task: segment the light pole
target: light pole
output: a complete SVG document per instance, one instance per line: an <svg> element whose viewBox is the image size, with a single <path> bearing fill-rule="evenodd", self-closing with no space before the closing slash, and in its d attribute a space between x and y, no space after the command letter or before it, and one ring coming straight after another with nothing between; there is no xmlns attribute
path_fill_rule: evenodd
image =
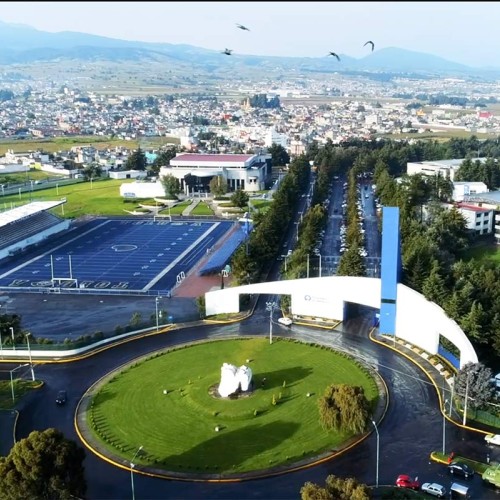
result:
<svg viewBox="0 0 500 500"><path fill-rule="evenodd" d="M446 404L449 402L446 400L445 399L442 411L443 415L443 437L442 450L443 456L445 453L445 442L446 438L445 431L445 420L446 408Z"/></svg>
<svg viewBox="0 0 500 500"><path fill-rule="evenodd" d="M159 319L158 304L160 299L162 299L162 297L161 296L157 296L155 299L156 313L156 331L159 331Z"/></svg>
<svg viewBox="0 0 500 500"><path fill-rule="evenodd" d="M321 277L322 273L322 259L321 254L317 254L319 255L319 277Z"/></svg>
<svg viewBox="0 0 500 500"><path fill-rule="evenodd" d="M270 312L269 335L269 343L272 344L272 321L273 311L277 306L276 302L275 302L269 301L271 302L266 302L266 310Z"/></svg>
<svg viewBox="0 0 500 500"><path fill-rule="evenodd" d="M377 426L374 420L370 420L374 426L377 436L377 443L376 462L376 486L378 489L379 483L379 434Z"/></svg>
<svg viewBox="0 0 500 500"><path fill-rule="evenodd" d="M14 391L13 378L12 374L17 370L23 367L28 366L28 363L21 365L11 370L10 371L10 378L11 386L12 400L14 404L15 402L15 395Z"/></svg>
<svg viewBox="0 0 500 500"><path fill-rule="evenodd" d="M29 361L31 372L32 377L32 381L35 381L35 377L33 367L32 358L29 340L29 335L30 337L31 333L27 333L26 336L28 349L29 355Z"/></svg>
<svg viewBox="0 0 500 500"><path fill-rule="evenodd" d="M15 349L15 342L14 329L13 327L9 327L11 333L13 348L14 351Z"/></svg>
<svg viewBox="0 0 500 500"><path fill-rule="evenodd" d="M141 445L136 452L133 457L130 463L131 486L132 494L132 500L135 500L134 479L133 476L133 470L135 466L136 465L132 462L143 448L143 446Z"/></svg>
<svg viewBox="0 0 500 500"><path fill-rule="evenodd" d="M0 354L3 360L3 351L2 336L0 331Z"/></svg>
<svg viewBox="0 0 500 500"><path fill-rule="evenodd" d="M470 370L467 374L466 384L466 388L464 406L463 424L464 426L466 425L467 413L467 402L468 396L469 382L469 378L471 373Z"/></svg>

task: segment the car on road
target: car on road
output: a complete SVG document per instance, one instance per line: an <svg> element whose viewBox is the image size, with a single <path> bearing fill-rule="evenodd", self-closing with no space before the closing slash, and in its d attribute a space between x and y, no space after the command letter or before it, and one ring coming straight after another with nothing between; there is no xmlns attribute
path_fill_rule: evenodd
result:
<svg viewBox="0 0 500 500"><path fill-rule="evenodd" d="M286 317L282 317L278 319L278 322L286 326L291 326L293 322L291 318Z"/></svg>
<svg viewBox="0 0 500 500"><path fill-rule="evenodd" d="M435 496L439 498L444 498L446 494L446 489L441 485L437 483L425 483L421 485L421 490L426 493Z"/></svg>
<svg viewBox="0 0 500 500"><path fill-rule="evenodd" d="M500 434L487 434L485 437L485 441L489 444L500 445Z"/></svg>
<svg viewBox="0 0 500 500"><path fill-rule="evenodd" d="M60 405L64 405L66 403L67 399L67 392L64 390L60 390L57 395L56 400L56 404Z"/></svg>
<svg viewBox="0 0 500 500"><path fill-rule="evenodd" d="M453 462L448 465L448 470L451 474L455 474L460 475L466 478L472 477L474 475L474 471L471 467L466 464L462 462Z"/></svg>
<svg viewBox="0 0 500 500"><path fill-rule="evenodd" d="M400 488L406 488L410 489L417 490L420 488L420 483L417 476L414 480L409 475L403 474L402 474L397 477L396 482L396 486Z"/></svg>

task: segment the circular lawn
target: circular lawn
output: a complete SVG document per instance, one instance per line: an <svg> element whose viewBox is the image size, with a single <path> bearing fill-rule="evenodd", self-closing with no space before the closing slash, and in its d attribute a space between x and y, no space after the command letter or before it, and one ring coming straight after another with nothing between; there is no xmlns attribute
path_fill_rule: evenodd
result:
<svg viewBox="0 0 500 500"><path fill-rule="evenodd" d="M197 474L236 474L292 464L336 448L353 435L323 430L319 422L318 399L330 384L344 384L362 386L373 410L378 400L377 385L367 369L354 359L323 346L306 344L293 340L275 339L272 345L264 337L204 342L180 347L144 358L110 374L104 383L95 388L88 407L86 420L94 439L112 454L129 462L139 447L143 447L133 463L174 472ZM253 392L238 398L219 398L216 389L220 381L221 366L224 362L249 366L253 373Z"/></svg>

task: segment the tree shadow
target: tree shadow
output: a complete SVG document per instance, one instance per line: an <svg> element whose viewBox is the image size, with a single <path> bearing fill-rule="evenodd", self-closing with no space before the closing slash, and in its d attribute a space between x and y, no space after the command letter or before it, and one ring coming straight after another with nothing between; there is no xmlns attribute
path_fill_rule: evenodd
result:
<svg viewBox="0 0 500 500"><path fill-rule="evenodd" d="M230 431L224 426L220 426L217 435L181 454L168 456L162 461L164 465L175 470L221 472L233 470L239 465L256 456L279 445L284 441L291 438L300 427L298 423L278 421L262 425L249 425L241 429Z"/></svg>
<svg viewBox="0 0 500 500"><path fill-rule="evenodd" d="M252 378L254 390L259 389L273 389L290 387L313 373L313 369L300 366L266 372L261 372L253 373ZM285 386L282 385L285 381Z"/></svg>

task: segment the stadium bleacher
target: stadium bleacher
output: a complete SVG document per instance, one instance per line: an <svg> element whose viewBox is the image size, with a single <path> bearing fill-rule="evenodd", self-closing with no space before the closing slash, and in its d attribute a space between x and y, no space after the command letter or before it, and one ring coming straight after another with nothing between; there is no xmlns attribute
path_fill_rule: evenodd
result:
<svg viewBox="0 0 500 500"><path fill-rule="evenodd" d="M48 228L60 223L61 219L47 212L41 212L15 223L10 224L1 228L0 248L4 248L30 237L43 231Z"/></svg>
<svg viewBox="0 0 500 500"><path fill-rule="evenodd" d="M220 272L227 263L233 254L246 238L247 234L243 227L241 227L228 238L220 249L216 250L202 268L198 272L199 275L204 275L216 272Z"/></svg>

